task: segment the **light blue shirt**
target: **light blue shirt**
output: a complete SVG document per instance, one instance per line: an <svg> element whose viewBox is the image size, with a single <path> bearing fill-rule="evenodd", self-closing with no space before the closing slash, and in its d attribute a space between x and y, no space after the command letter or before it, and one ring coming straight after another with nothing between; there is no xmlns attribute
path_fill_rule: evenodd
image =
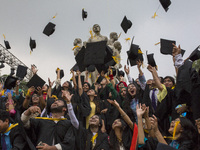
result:
<svg viewBox="0 0 200 150"><path fill-rule="evenodd" d="M13 147L12 146L10 142L10 138L9 135L11 131L12 130L9 131L5 133L4 132L6 144L7 150L9 150ZM3 134L1 132L1 146L3 142L2 137ZM10 128L11 124L11 122L9 125Z"/></svg>

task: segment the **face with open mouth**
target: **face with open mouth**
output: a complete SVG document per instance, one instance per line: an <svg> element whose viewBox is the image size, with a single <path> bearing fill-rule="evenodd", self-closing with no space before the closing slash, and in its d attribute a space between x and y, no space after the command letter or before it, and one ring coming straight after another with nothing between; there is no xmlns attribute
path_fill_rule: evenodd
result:
<svg viewBox="0 0 200 150"><path fill-rule="evenodd" d="M99 126L100 121L99 120L99 116L97 115L92 116L89 120L89 124L91 127L91 125L95 126Z"/></svg>
<svg viewBox="0 0 200 150"><path fill-rule="evenodd" d="M38 103L39 103L39 96L37 94L33 94L32 99L33 104Z"/></svg>
<svg viewBox="0 0 200 150"><path fill-rule="evenodd" d="M180 119L178 118L176 119L171 122L170 127L168 131L172 136L175 128L175 125L177 121L180 121ZM180 133L182 128L180 122L177 126L176 130L176 134Z"/></svg>
<svg viewBox="0 0 200 150"><path fill-rule="evenodd" d="M121 119L116 119L113 123L112 125L112 129L114 129L118 127L119 128L123 127L122 126L122 124L120 120Z"/></svg>
<svg viewBox="0 0 200 150"><path fill-rule="evenodd" d="M90 89L87 93L88 96L95 96L95 91L92 89Z"/></svg>
<svg viewBox="0 0 200 150"><path fill-rule="evenodd" d="M136 94L136 92L137 90L134 84L130 84L128 87L128 92L133 98Z"/></svg>

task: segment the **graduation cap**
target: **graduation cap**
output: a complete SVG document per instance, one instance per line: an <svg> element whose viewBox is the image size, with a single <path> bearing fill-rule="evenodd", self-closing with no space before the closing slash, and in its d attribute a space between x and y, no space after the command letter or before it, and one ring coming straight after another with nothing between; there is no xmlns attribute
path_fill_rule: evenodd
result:
<svg viewBox="0 0 200 150"><path fill-rule="evenodd" d="M55 30L55 26L57 26L51 22L49 22L44 29L43 32L45 35L49 36L54 33Z"/></svg>
<svg viewBox="0 0 200 150"><path fill-rule="evenodd" d="M29 89L31 86L34 86L35 88L40 87L42 88L45 83L46 82L42 79L36 74L34 74L32 78L30 80L26 85Z"/></svg>
<svg viewBox="0 0 200 150"><path fill-rule="evenodd" d="M159 0L162 6L165 10L167 12L169 8L170 4L171 6L171 1L169 0Z"/></svg>
<svg viewBox="0 0 200 150"><path fill-rule="evenodd" d="M154 58L154 54L148 54L147 56L148 64L152 66L152 67L156 67L157 66L155 61Z"/></svg>
<svg viewBox="0 0 200 150"><path fill-rule="evenodd" d="M4 40L4 42L6 49L11 49L9 42Z"/></svg>
<svg viewBox="0 0 200 150"><path fill-rule="evenodd" d="M172 55L174 45L173 47L173 43L174 44L176 45L176 41L164 39L160 39L161 47L160 48L160 52L165 55L169 55L167 54ZM181 49L181 51L182 57L184 55L185 51L186 50Z"/></svg>
<svg viewBox="0 0 200 150"><path fill-rule="evenodd" d="M16 71L16 76L20 78L21 79L22 79L26 76L28 67L20 65L18 65L17 72Z"/></svg>
<svg viewBox="0 0 200 150"><path fill-rule="evenodd" d="M95 65L90 65L87 67L87 71L92 72L96 71L95 70Z"/></svg>
<svg viewBox="0 0 200 150"><path fill-rule="evenodd" d="M6 79L4 83L4 89L11 89L15 87L16 85L16 81L19 80L15 77L9 75Z"/></svg>
<svg viewBox="0 0 200 150"><path fill-rule="evenodd" d="M87 66L91 65L104 64L104 62L106 47L107 41L99 41L101 42L97 42L87 43L85 53L86 54L81 56L82 57L84 56L84 64Z"/></svg>
<svg viewBox="0 0 200 150"><path fill-rule="evenodd" d="M194 61L198 59L200 59L200 51L198 50L200 46L198 46L190 55L188 58L189 59L192 61Z"/></svg>
<svg viewBox="0 0 200 150"><path fill-rule="evenodd" d="M61 71L58 67L56 70L56 74L59 69L60 71L60 78L61 80L64 76L64 72L61 68Z"/></svg>
<svg viewBox="0 0 200 150"><path fill-rule="evenodd" d="M121 23L121 26L124 32L127 33L128 29L130 29L132 25L132 22L130 20L129 21L125 15Z"/></svg>
<svg viewBox="0 0 200 150"><path fill-rule="evenodd" d="M106 46L105 56L104 61L104 63L108 63L109 61L113 60L113 50L108 46Z"/></svg>
<svg viewBox="0 0 200 150"><path fill-rule="evenodd" d="M128 61L128 59L131 65L132 66L137 65L137 61L140 60L141 61L145 60L143 58L143 56L140 49L139 45L133 44L134 36L132 39L131 45L129 51L127 51L128 58L127 63L128 64L129 64Z"/></svg>
<svg viewBox="0 0 200 150"><path fill-rule="evenodd" d="M76 56L75 59L77 63L78 68L79 66L79 71L81 72L85 71L86 66L84 64L84 60L85 52L86 50L84 46L83 46L79 52Z"/></svg>
<svg viewBox="0 0 200 150"><path fill-rule="evenodd" d="M81 82L83 87L83 85L85 80L85 76L81 75L80 78L81 76ZM78 86L78 76L75 77L76 81L76 82Z"/></svg>
<svg viewBox="0 0 200 150"><path fill-rule="evenodd" d="M84 9L82 9L82 19L85 20L83 19L87 18L87 13L88 12L84 11Z"/></svg>
<svg viewBox="0 0 200 150"><path fill-rule="evenodd" d="M194 63L188 60L187 59L181 67L179 67L177 76L176 89L175 87L176 91L177 98L178 97L182 94L179 94L183 91L187 91L184 93L191 93L192 86L191 81L191 76L190 78L191 73L192 63Z"/></svg>
<svg viewBox="0 0 200 150"><path fill-rule="evenodd" d="M101 82L104 78L105 77L99 76L96 82L99 84L101 83Z"/></svg>
<svg viewBox="0 0 200 150"><path fill-rule="evenodd" d="M158 143L157 146L156 150L176 150L176 149L168 145L162 143Z"/></svg>
<svg viewBox="0 0 200 150"><path fill-rule="evenodd" d="M177 45L176 44L176 41L168 40L164 39L160 39L160 41L161 45L160 50L162 54L168 54L172 55L173 47L174 47L173 44Z"/></svg>
<svg viewBox="0 0 200 150"><path fill-rule="evenodd" d="M79 68L77 64L75 64L70 70L76 71L80 69Z"/></svg>
<svg viewBox="0 0 200 150"><path fill-rule="evenodd" d="M106 48L105 54L104 63L99 65L95 65L95 66L100 74L103 70L105 74L106 72L107 74L109 66L114 66L116 63L114 59L113 58L113 53L112 49L108 46Z"/></svg>
<svg viewBox="0 0 200 150"><path fill-rule="evenodd" d="M11 68L11 71L10 76L13 76L15 73L15 68Z"/></svg>
<svg viewBox="0 0 200 150"><path fill-rule="evenodd" d="M32 40L31 36L30 39L29 45L31 49L32 52L35 47L36 49L36 41L34 40Z"/></svg>

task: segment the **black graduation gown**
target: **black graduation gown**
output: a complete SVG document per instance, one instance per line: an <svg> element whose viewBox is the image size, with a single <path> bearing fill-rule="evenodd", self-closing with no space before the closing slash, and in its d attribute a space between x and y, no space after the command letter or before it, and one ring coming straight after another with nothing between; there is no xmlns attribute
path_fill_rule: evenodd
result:
<svg viewBox="0 0 200 150"><path fill-rule="evenodd" d="M102 133L99 129L98 135L96 139L96 144L93 150L103 150L101 149L105 150L109 150L108 135L106 133ZM92 144L91 140L93 136L93 133L89 130L85 131L87 132L87 137L86 146L85 150L92 150Z"/></svg>
<svg viewBox="0 0 200 150"><path fill-rule="evenodd" d="M36 150L36 148L27 136L22 126L20 125L17 126L11 129L9 134L10 140L11 146L12 144L12 149L10 150ZM2 149L1 145L0 148L1 149Z"/></svg>
<svg viewBox="0 0 200 150"><path fill-rule="evenodd" d="M45 143L49 145L52 145L54 140L54 145L58 144L58 142L61 146L63 150L74 150L75 148L75 144L74 129L69 120L64 120L58 121L56 124L53 120L37 119L30 119L30 129L32 130L32 134L35 134L35 139L33 139L33 140L36 146L39 142L43 141L41 142Z"/></svg>

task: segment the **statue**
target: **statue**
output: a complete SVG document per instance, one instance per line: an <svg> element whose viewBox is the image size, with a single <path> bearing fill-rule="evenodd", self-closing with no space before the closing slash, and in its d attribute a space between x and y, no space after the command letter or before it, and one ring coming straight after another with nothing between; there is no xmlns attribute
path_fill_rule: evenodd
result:
<svg viewBox="0 0 200 150"><path fill-rule="evenodd" d="M119 69L123 66L120 64L121 60L121 56L120 55L122 47L120 42L119 41L115 41L113 44L113 55L115 59L115 60L117 63L115 66L116 69Z"/></svg>
<svg viewBox="0 0 200 150"><path fill-rule="evenodd" d="M100 33L101 29L99 25L98 24L94 24L96 25L93 25L93 30L94 34L93 38L92 35L88 40L89 43L93 42L104 41L108 41L108 38L106 36L102 36Z"/></svg>
<svg viewBox="0 0 200 150"><path fill-rule="evenodd" d="M74 49L74 55L76 56L81 49L82 47L82 40L80 38L76 38L74 41L73 45L74 45L73 51Z"/></svg>
<svg viewBox="0 0 200 150"><path fill-rule="evenodd" d="M112 46L113 46L114 42L118 40L118 34L115 32L111 32L110 35L110 39L108 41L107 45Z"/></svg>

